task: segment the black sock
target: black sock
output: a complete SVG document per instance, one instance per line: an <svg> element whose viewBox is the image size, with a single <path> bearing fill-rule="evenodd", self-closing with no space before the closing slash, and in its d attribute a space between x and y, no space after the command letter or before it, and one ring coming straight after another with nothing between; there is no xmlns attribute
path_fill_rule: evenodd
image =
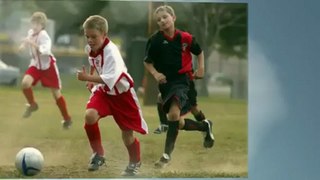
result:
<svg viewBox="0 0 320 180"><path fill-rule="evenodd" d="M196 131L194 130L201 131L205 131L207 130L207 126L206 126L205 122L201 121L202 122L192 120L190 119L183 119L185 120L185 124L183 128L182 129L189 131Z"/></svg>
<svg viewBox="0 0 320 180"><path fill-rule="evenodd" d="M199 111L199 113L195 115L194 114L194 118L198 121L201 121L206 119L204 113L203 115L202 111Z"/></svg>
<svg viewBox="0 0 320 180"><path fill-rule="evenodd" d="M163 108L161 103L157 103L157 107L158 115L160 119L160 123L163 124L168 125L168 122L166 114L163 110Z"/></svg>
<svg viewBox="0 0 320 180"><path fill-rule="evenodd" d="M175 142L178 134L179 128L179 121L168 121L168 127L169 125L166 137L165 146L165 153L169 155L170 156L174 148Z"/></svg>

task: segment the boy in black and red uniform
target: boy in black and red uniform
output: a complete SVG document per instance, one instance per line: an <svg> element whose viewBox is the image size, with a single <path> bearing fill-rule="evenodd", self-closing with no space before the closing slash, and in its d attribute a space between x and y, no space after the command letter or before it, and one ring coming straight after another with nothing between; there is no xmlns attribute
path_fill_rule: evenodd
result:
<svg viewBox="0 0 320 180"><path fill-rule="evenodd" d="M161 168L168 164L171 159L171 154L173 151L177 135L179 129L190 131L195 130L205 132L204 143L204 147L209 148L213 147L214 143L214 138L212 132L212 122L206 119L206 120L199 122L188 119L184 119L183 116L190 111L191 105L187 96L189 89L190 78L191 79L204 77L204 56L201 48L194 38L188 33L175 29L174 22L176 18L174 11L170 6L160 6L155 11L155 17L160 30L153 35L148 41L146 49L146 54L144 62L145 67L153 76L159 84L159 90L161 94L163 109L168 115L168 129L166 137L164 152L160 160L155 163L155 167ZM198 59L198 68L193 74L192 69L192 57L191 53L195 54Z"/></svg>

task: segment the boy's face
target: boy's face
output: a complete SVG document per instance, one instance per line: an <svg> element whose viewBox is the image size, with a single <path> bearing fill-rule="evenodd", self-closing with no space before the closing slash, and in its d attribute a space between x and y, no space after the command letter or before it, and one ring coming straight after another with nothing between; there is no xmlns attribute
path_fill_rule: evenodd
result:
<svg viewBox="0 0 320 180"><path fill-rule="evenodd" d="M168 28L174 27L174 22L176 18L177 17L173 16L167 12L165 11L160 11L158 12L157 12L156 16L156 20L158 25L160 29L160 30L164 31L170 29Z"/></svg>
<svg viewBox="0 0 320 180"><path fill-rule="evenodd" d="M31 27L33 31L35 34L41 31L43 28L41 24L36 22L31 22Z"/></svg>
<svg viewBox="0 0 320 180"><path fill-rule="evenodd" d="M88 44L92 50L93 51L98 51L103 44L106 37L105 33L103 33L99 31L96 29L84 29L84 34L86 38Z"/></svg>

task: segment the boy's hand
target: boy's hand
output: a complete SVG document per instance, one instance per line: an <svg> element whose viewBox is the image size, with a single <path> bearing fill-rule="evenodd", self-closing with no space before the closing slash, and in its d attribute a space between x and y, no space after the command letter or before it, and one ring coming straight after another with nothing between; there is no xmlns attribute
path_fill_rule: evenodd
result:
<svg viewBox="0 0 320 180"><path fill-rule="evenodd" d="M91 91L92 93L92 88L94 87L94 83L90 82L87 81L86 84L86 86L90 93Z"/></svg>
<svg viewBox="0 0 320 180"><path fill-rule="evenodd" d="M25 38L22 42L22 44L27 45L28 45L32 46L38 50L39 48L39 47L35 42L28 38Z"/></svg>
<svg viewBox="0 0 320 180"><path fill-rule="evenodd" d="M200 68L196 70L193 74L194 79L203 79L204 75L204 68Z"/></svg>
<svg viewBox="0 0 320 180"><path fill-rule="evenodd" d="M84 65L82 68L82 71L78 70L77 73L77 79L81 81L87 81L88 74L87 76L86 72L85 67Z"/></svg>
<svg viewBox="0 0 320 180"><path fill-rule="evenodd" d="M18 52L20 52L24 50L25 48L25 44L23 42L18 48Z"/></svg>
<svg viewBox="0 0 320 180"><path fill-rule="evenodd" d="M152 74L156 80L159 84L163 84L167 82L166 77L164 74L156 72L157 73Z"/></svg>

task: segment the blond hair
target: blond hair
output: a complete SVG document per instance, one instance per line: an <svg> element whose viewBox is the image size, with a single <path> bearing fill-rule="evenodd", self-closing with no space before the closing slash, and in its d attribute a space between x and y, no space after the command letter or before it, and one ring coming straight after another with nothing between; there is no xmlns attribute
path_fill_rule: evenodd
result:
<svg viewBox="0 0 320 180"><path fill-rule="evenodd" d="M34 12L31 17L31 23L35 23L39 24L44 28L46 27L47 19L47 17L45 13L41 12Z"/></svg>
<svg viewBox="0 0 320 180"><path fill-rule="evenodd" d="M108 24L107 20L103 17L99 15L92 15L87 18L83 24L83 29L95 29L105 34L109 33L108 32Z"/></svg>
<svg viewBox="0 0 320 180"><path fill-rule="evenodd" d="M162 5L162 6L157 7L155 11L154 12L154 16L156 16L156 14L160 11L164 11L168 13L172 16L176 16L175 15L174 9L170 6L166 5Z"/></svg>

